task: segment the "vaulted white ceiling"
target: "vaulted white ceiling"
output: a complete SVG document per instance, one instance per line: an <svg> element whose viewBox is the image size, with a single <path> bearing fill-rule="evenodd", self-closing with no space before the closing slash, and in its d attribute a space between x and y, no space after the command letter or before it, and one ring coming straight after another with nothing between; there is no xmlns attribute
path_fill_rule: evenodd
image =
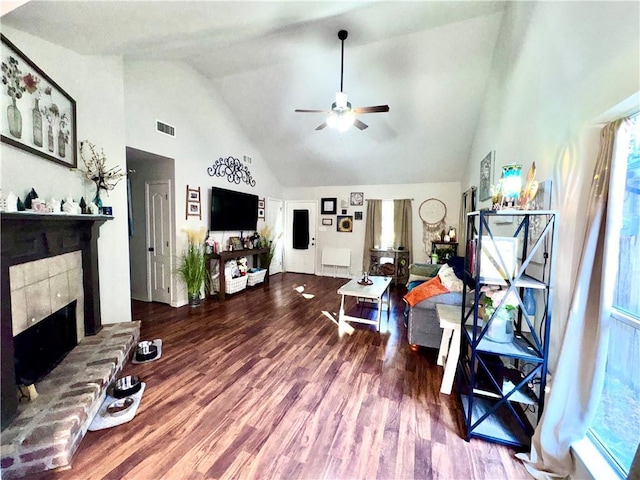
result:
<svg viewBox="0 0 640 480"><path fill-rule="evenodd" d="M505 2L438 1L384 2L273 1L247 2L154 2L32 1L3 16L2 22L81 53L121 55L127 60L148 59L183 61L202 73L230 107L237 121L284 186L313 186L460 181L472 144ZM350 31L345 44L344 89L354 107L388 104L391 112L359 116L370 127L363 131L353 128L342 134L330 129L313 130L326 119L323 114L294 113L295 108L328 109L340 87L340 43L336 34L341 28Z"/></svg>

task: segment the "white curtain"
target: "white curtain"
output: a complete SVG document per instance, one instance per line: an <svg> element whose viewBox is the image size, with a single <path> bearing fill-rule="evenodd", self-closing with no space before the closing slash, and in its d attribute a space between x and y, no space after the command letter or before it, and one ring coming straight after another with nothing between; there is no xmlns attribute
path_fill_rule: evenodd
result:
<svg viewBox="0 0 640 480"><path fill-rule="evenodd" d="M622 215L608 215L608 212L622 212L622 207L630 124L627 119L613 122L604 127L601 132L600 149L593 177L587 208L587 225L581 252L579 268L566 327L556 370L553 374L549 396L542 418L534 434L530 454L517 454L523 460L528 471L537 479L564 478L571 473L574 463L569 449L572 443L584 437L595 413L602 391L606 363L611 309L617 269L619 237ZM559 221L572 221L567 217Z"/></svg>

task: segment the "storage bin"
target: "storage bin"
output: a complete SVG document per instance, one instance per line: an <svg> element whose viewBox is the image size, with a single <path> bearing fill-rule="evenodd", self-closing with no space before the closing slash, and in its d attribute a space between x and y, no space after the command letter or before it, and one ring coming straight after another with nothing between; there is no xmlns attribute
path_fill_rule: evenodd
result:
<svg viewBox="0 0 640 480"><path fill-rule="evenodd" d="M247 275L248 279L247 284L249 286L254 286L264 281L267 270L263 268L255 268L248 271Z"/></svg>
<svg viewBox="0 0 640 480"><path fill-rule="evenodd" d="M233 278L225 277L225 294L231 294L236 293L246 288L247 284L248 276L239 276L241 277ZM214 287L217 292L220 288L219 281L216 277L214 280Z"/></svg>

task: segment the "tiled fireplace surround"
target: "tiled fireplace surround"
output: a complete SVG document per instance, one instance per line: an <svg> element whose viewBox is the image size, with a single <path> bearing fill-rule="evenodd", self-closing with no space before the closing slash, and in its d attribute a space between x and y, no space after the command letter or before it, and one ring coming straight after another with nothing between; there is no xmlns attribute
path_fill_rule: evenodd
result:
<svg viewBox="0 0 640 480"><path fill-rule="evenodd" d="M99 290L97 270L97 239L100 225L110 217L53 217L43 215L2 213L2 421L0 466L2 478L15 478L49 469L67 466L84 435L104 396L107 387L121 370L139 337L139 322L129 322L102 327L100 320ZM39 396L36 400L15 405L16 389L13 368L13 337L77 299L76 323L79 343L51 373L36 385Z"/></svg>

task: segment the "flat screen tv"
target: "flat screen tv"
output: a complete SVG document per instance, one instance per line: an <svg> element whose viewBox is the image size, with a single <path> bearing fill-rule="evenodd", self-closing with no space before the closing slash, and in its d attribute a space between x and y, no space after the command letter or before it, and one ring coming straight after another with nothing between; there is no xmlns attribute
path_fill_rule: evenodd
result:
<svg viewBox="0 0 640 480"><path fill-rule="evenodd" d="M258 204L258 196L250 194L233 191L220 188L212 187L211 204L211 220L210 229L213 231L255 231L257 226Z"/></svg>

